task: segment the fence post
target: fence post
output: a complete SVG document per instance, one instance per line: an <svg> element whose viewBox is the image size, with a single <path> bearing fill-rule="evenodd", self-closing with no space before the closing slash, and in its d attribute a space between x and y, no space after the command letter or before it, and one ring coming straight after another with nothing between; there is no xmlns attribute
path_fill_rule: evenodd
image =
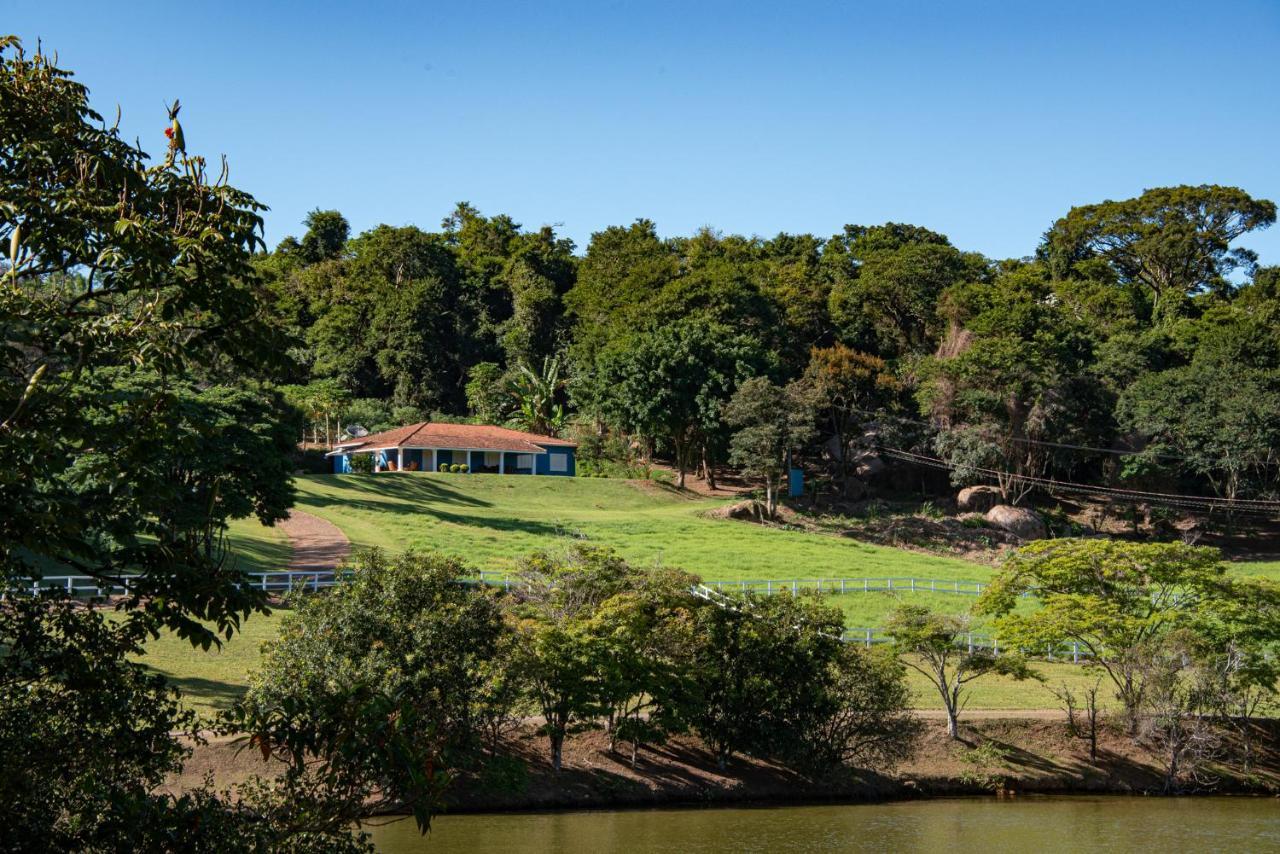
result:
<svg viewBox="0 0 1280 854"><path fill-rule="evenodd" d="M935 579L931 579L931 584L930 588L932 592L936 592L936 581Z"/></svg>
<svg viewBox="0 0 1280 854"><path fill-rule="evenodd" d="M1073 663L1078 663L1079 659L1079 653L1078 642L1073 642Z"/></svg>
<svg viewBox="0 0 1280 854"><path fill-rule="evenodd" d="M864 593L868 591L868 585L869 579L865 578L863 580Z"/></svg>
<svg viewBox="0 0 1280 854"><path fill-rule="evenodd" d="M910 580L910 588L913 593L916 589L916 581L913 576Z"/></svg>
<svg viewBox="0 0 1280 854"><path fill-rule="evenodd" d="M865 644L866 648L870 648L872 644L872 631L869 627L866 631L866 640Z"/></svg>
<svg viewBox="0 0 1280 854"><path fill-rule="evenodd" d="M771 579L766 581L767 589L767 594L772 595L772 583Z"/></svg>
<svg viewBox="0 0 1280 854"><path fill-rule="evenodd" d="M798 579L793 579L792 584L792 592L793 598L798 595Z"/></svg>
<svg viewBox="0 0 1280 854"><path fill-rule="evenodd" d="M73 577L69 576L68 575L66 583L67 591L68 596L72 596L74 592Z"/></svg>
<svg viewBox="0 0 1280 854"><path fill-rule="evenodd" d="M973 653L973 641L972 632L969 632L967 636L967 650L969 653Z"/></svg>

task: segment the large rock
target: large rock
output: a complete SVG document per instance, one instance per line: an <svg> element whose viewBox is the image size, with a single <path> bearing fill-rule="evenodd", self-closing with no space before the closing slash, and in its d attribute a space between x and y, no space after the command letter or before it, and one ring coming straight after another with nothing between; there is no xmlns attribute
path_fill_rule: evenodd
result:
<svg viewBox="0 0 1280 854"><path fill-rule="evenodd" d="M1014 535L1023 540L1031 540L1044 538L1048 535L1045 523L1035 512L1030 509L1001 504L993 507L987 512L985 518L989 523Z"/></svg>
<svg viewBox="0 0 1280 854"><path fill-rule="evenodd" d="M1003 497L1000 490L996 486L967 486L957 494L957 509L962 512L972 512L985 513L1001 503Z"/></svg>

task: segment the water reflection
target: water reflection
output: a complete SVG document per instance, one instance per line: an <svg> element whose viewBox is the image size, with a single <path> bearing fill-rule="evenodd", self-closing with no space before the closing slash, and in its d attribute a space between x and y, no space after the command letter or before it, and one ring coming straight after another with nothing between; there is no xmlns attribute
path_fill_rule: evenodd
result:
<svg viewBox="0 0 1280 854"><path fill-rule="evenodd" d="M698 854L702 852L863 852L1034 851L1119 852L1280 851L1280 800L1264 798L1184 798L1174 799L1075 796L1054 798L1026 797L1013 801L950 799L886 804L447 816L438 817L428 838L419 837L412 822L403 821L372 830L379 849L394 854L508 851L652 854Z"/></svg>

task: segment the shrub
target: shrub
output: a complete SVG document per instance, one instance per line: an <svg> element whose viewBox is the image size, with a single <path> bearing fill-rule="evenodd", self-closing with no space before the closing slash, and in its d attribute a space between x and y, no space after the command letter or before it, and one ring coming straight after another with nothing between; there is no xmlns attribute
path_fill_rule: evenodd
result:
<svg viewBox="0 0 1280 854"><path fill-rule="evenodd" d="M451 464L449 467L449 471L452 473L459 473L461 470L461 466L458 464Z"/></svg>
<svg viewBox="0 0 1280 854"><path fill-rule="evenodd" d="M371 803L410 808L423 830L454 770L474 767L482 744L475 723L491 698L487 688L507 629L493 591L457 583L469 570L456 559L432 553L407 552L394 558L373 549L359 556L350 578L323 596L298 597L282 622L278 637L267 645L248 692L223 719L229 731L253 734L262 751L289 760L288 778L305 782L309 773L341 783L348 818L356 820Z"/></svg>
<svg viewBox="0 0 1280 854"><path fill-rule="evenodd" d="M461 464L458 469L463 473L469 473L469 464Z"/></svg>
<svg viewBox="0 0 1280 854"><path fill-rule="evenodd" d="M325 454L325 450L321 448L306 448L297 452L294 456L294 464L296 469L303 473L310 474L324 474L332 471L332 464Z"/></svg>
<svg viewBox="0 0 1280 854"><path fill-rule="evenodd" d="M374 466L374 462L372 454L352 454L349 458L349 464L351 472L360 473L372 473Z"/></svg>
<svg viewBox="0 0 1280 854"><path fill-rule="evenodd" d="M445 463L441 463L438 467L438 472L445 473L450 471L450 465Z"/></svg>

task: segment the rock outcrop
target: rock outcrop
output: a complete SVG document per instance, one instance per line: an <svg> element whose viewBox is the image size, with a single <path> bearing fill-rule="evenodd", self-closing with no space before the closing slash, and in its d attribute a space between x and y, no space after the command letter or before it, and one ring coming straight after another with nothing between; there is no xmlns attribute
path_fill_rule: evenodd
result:
<svg viewBox="0 0 1280 854"><path fill-rule="evenodd" d="M991 508L986 514L985 519L993 525L1014 535L1023 540L1041 539L1047 537L1047 529L1043 520L1033 511L1027 508L1000 504Z"/></svg>
<svg viewBox="0 0 1280 854"><path fill-rule="evenodd" d="M971 486L960 490L957 496L957 510L964 512L974 512L985 513L1003 502L1003 497L999 489L993 486Z"/></svg>

